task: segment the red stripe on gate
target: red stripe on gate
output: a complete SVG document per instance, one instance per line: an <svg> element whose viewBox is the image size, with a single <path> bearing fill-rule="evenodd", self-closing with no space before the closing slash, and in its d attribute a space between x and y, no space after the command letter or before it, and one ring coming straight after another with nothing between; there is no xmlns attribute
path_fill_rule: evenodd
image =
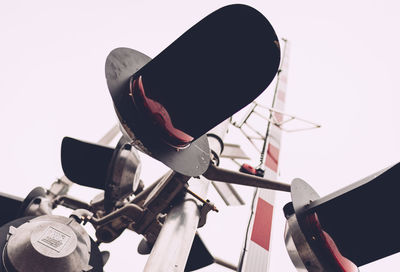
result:
<svg viewBox="0 0 400 272"><path fill-rule="evenodd" d="M276 173L277 173L278 168L279 150L279 149L269 143L268 145L266 161L265 160L265 165L270 169Z"/></svg>
<svg viewBox="0 0 400 272"><path fill-rule="evenodd" d="M251 238L251 240L263 248L269 251L271 232L272 219L273 211L273 207L271 204L260 198L258 198L257 208L256 209L253 227Z"/></svg>
<svg viewBox="0 0 400 272"><path fill-rule="evenodd" d="M280 90L281 91L278 91L277 95L278 99L279 99L284 102L285 100L285 93L284 92Z"/></svg>
<svg viewBox="0 0 400 272"><path fill-rule="evenodd" d="M281 113L275 112L274 115L277 122L280 123L283 121L283 115Z"/></svg>

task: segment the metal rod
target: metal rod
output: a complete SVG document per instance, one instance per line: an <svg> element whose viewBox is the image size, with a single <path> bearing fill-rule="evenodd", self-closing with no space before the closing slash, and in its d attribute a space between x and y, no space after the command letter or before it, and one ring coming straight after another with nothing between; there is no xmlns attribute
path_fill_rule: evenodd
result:
<svg viewBox="0 0 400 272"><path fill-rule="evenodd" d="M247 123L245 123L248 128L249 128L255 133L259 136L262 137L262 140L264 136L254 128L250 125Z"/></svg>
<svg viewBox="0 0 400 272"><path fill-rule="evenodd" d="M211 181L214 187L225 203L225 204L229 206L234 205L244 205L245 203L238 193L232 185L228 183L223 183L215 181ZM226 186L222 188L221 184Z"/></svg>
<svg viewBox="0 0 400 272"><path fill-rule="evenodd" d="M90 210L90 205L78 199L74 198L70 196L65 195L62 195L58 196L53 200L54 204L63 206L74 210L77 209L83 209Z"/></svg>
<svg viewBox="0 0 400 272"><path fill-rule="evenodd" d="M257 103L253 102L253 104L251 108L247 114L240 123L241 124L235 124L233 125L239 128L241 128L242 127L245 122L246 124L247 119L249 118L251 114L255 109L257 107Z"/></svg>
<svg viewBox="0 0 400 272"><path fill-rule="evenodd" d="M256 111L254 111L252 112L261 118L267 121L269 121L271 120L260 113Z"/></svg>
<svg viewBox="0 0 400 272"><path fill-rule="evenodd" d="M195 193L188 188L186 189L187 193L188 193L201 202L205 205L210 205L212 210L216 212L219 212L215 205L212 204L208 201L204 199L200 196Z"/></svg>
<svg viewBox="0 0 400 272"><path fill-rule="evenodd" d="M145 201L148 196L153 190L166 176L171 174L172 172L173 171L168 171L167 173L162 176L157 180L153 183L145 188L142 192L135 196L135 198L130 202L133 204L140 205L138 206L143 206L143 205Z"/></svg>
<svg viewBox="0 0 400 272"><path fill-rule="evenodd" d="M290 120L296 120L301 121L305 123L307 123L317 128L321 127L321 125L311 121L307 120L304 119L291 114L289 114L271 107L269 107L259 104L256 105L262 108L271 111L269 112L279 113L283 115L287 116L291 118ZM259 114L261 113L259 113L255 111L255 113Z"/></svg>
<svg viewBox="0 0 400 272"><path fill-rule="evenodd" d="M255 139L253 139L245 134L244 134L245 136L255 149L260 153L261 151L254 142ZM260 140L262 140L261 138Z"/></svg>
<svg viewBox="0 0 400 272"><path fill-rule="evenodd" d="M107 145L116 137L120 130L118 125L115 125L97 142L97 144L102 145Z"/></svg>
<svg viewBox="0 0 400 272"><path fill-rule="evenodd" d="M283 127L280 127L281 130L289 133L296 132L304 131L309 130L315 129L320 127L311 127L307 128L291 129L287 129Z"/></svg>
<svg viewBox="0 0 400 272"><path fill-rule="evenodd" d="M214 257L214 261L215 263L232 270L234 271L238 271L238 267L226 261L216 257Z"/></svg>
<svg viewBox="0 0 400 272"><path fill-rule="evenodd" d="M207 178L212 180L226 182L230 183L243 185L256 187L280 191L290 192L290 184L287 184L267 179L252 175L241 173L236 171L232 171L227 169L220 168L214 165L210 165L207 171L203 175Z"/></svg>

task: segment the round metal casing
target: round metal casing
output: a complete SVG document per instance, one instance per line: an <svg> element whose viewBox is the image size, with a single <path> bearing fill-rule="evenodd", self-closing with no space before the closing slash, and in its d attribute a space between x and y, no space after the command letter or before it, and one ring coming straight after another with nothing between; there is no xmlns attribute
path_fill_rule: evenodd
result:
<svg viewBox="0 0 400 272"><path fill-rule="evenodd" d="M114 179L127 180L132 180L132 186L130 186L132 191L136 191L138 189L141 170L141 163L138 152L131 145L127 144L120 150L120 155L117 160L115 166L122 168L120 169L115 169L113 174Z"/></svg>
<svg viewBox="0 0 400 272"><path fill-rule="evenodd" d="M133 146L127 143L125 137L122 137L118 143L110 163L105 184L105 205L107 210L114 208L115 203L121 200L136 191L137 191L140 183L141 163L139 154Z"/></svg>
<svg viewBox="0 0 400 272"><path fill-rule="evenodd" d="M296 215L292 214L287 220L285 228L284 236L286 248L290 258L292 261L298 272L323 272L324 270L318 259L315 255L313 251L310 247L306 239L306 238L301 230L297 221Z"/></svg>
<svg viewBox="0 0 400 272"><path fill-rule="evenodd" d="M285 242L288 253L293 263L298 270L298 271L321 272L325 271L318 258L310 246L306 233L307 229L304 225L307 207L313 201L320 198L319 196L312 187L302 180L297 178L292 181L291 188L291 195L294 214L288 217L285 232Z"/></svg>
<svg viewBox="0 0 400 272"><path fill-rule="evenodd" d="M187 148L179 150L169 145L159 138L155 132L148 129L148 125L143 121L143 117L134 106L127 91L130 77L151 60L151 58L142 53L132 49L126 48L117 48L112 51L107 58L105 70L108 87L114 103L115 110L120 122L120 128L125 137L130 140L130 143L146 154L160 161L175 171L188 176L199 176L207 170L210 160L210 153L208 143L206 136L201 136L190 144Z"/></svg>
<svg viewBox="0 0 400 272"><path fill-rule="evenodd" d="M3 259L7 271L16 271L20 272L35 271L61 271L66 272L89 271L93 268L89 264L91 245L89 236L86 232L74 219L59 216L45 215L33 219L22 225L17 228L11 226L9 231L10 235L8 239L7 244L3 251Z"/></svg>

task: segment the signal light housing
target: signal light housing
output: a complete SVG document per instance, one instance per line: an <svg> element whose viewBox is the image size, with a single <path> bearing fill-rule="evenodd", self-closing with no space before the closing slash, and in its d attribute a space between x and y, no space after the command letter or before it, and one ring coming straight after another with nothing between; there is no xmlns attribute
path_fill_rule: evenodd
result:
<svg viewBox="0 0 400 272"><path fill-rule="evenodd" d="M322 271L335 272L355 272L359 271L357 267L353 262L342 255L334 241L329 234L325 231L320 222L316 212L308 209L311 203L320 197L307 183L300 179L295 179L291 186L292 202L285 205L284 212L287 219L285 230L285 242L289 256L298 271L318 272Z"/></svg>
<svg viewBox="0 0 400 272"><path fill-rule="evenodd" d="M300 179L293 180L291 187L292 202L286 205L284 210L287 221L287 227L285 236L288 252L297 268L309 271L357 271L357 268L400 251L400 235L398 231L399 220L395 215L398 211L398 193L400 189L400 163L397 163L333 193L321 198L306 182ZM313 269L314 264L323 270ZM303 266L297 265L299 259Z"/></svg>
<svg viewBox="0 0 400 272"><path fill-rule="evenodd" d="M277 36L269 21L258 11L248 6L237 4L223 7L210 14L193 26L153 59L137 51L127 48L115 48L107 58L105 68L107 83L123 133L128 136L129 142L140 150L163 163L174 171L187 176L200 176L207 170L210 163L210 151L205 134L220 123L250 103L264 91L272 81L278 71L280 60L280 48Z"/></svg>
<svg viewBox="0 0 400 272"><path fill-rule="evenodd" d="M154 100L147 97L144 88L143 83L142 76L138 76L140 77L136 79L131 78L130 83L130 94L135 105L137 109L144 119L148 120L146 123L150 125L154 132L159 134L163 141L164 141L171 146L180 149L187 148L194 139L193 137L180 130L175 128L173 124L170 116L168 112L162 104Z"/></svg>

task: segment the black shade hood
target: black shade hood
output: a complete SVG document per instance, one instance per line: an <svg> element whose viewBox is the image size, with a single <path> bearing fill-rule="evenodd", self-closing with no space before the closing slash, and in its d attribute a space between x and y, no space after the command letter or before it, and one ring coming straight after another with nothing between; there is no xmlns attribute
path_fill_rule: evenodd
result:
<svg viewBox="0 0 400 272"><path fill-rule="evenodd" d="M64 137L61 148L61 161L63 170L68 179L78 184L89 187L105 190L105 184L107 176L107 172L115 149L104 146L81 141L68 137Z"/></svg>

